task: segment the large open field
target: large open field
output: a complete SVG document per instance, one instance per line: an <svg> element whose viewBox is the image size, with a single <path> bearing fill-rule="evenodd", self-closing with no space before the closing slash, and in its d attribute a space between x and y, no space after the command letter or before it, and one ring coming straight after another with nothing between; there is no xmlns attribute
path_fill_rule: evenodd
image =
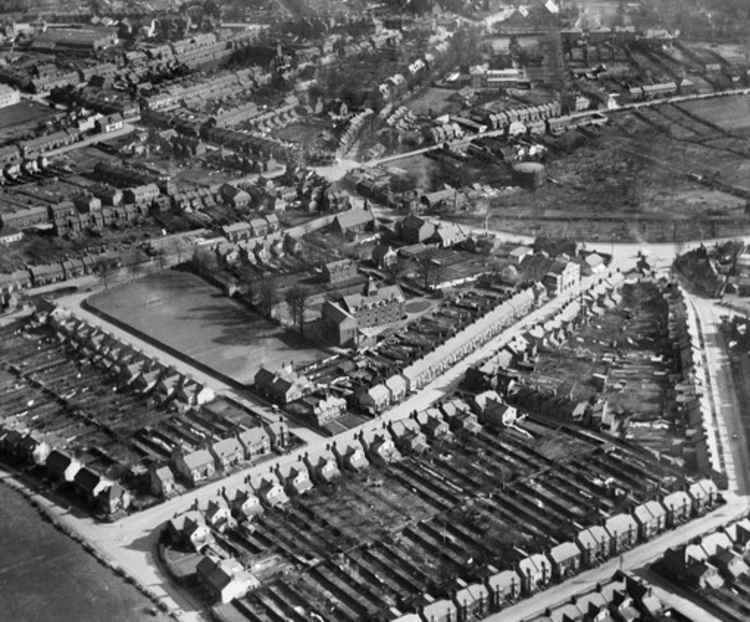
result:
<svg viewBox="0 0 750 622"><path fill-rule="evenodd" d="M652 241L667 241L729 235L750 229L750 221L746 213L747 194L750 190L750 97L722 97L712 99L611 113L609 125L599 130L571 131L556 139L548 136L538 139L550 148L546 160L547 182L535 191L519 191L493 200L490 223L493 228L532 234L559 234L603 240L642 239ZM476 215L471 223L478 224L483 216ZM434 171L427 169L424 177L430 179Z"/></svg>
<svg viewBox="0 0 750 622"><path fill-rule="evenodd" d="M0 620L11 621L53 622L63 620L74 620L78 622L132 622L142 620L168 620L167 616L160 614L151 616L147 611L152 608L150 602L133 587L104 568L77 544L48 523L16 492L5 486L0 486L0 520L4 526L0 536Z"/></svg>
<svg viewBox="0 0 750 622"><path fill-rule="evenodd" d="M682 107L728 131L742 131L750 128L750 97L744 96L737 96L685 102Z"/></svg>
<svg viewBox="0 0 750 622"><path fill-rule="evenodd" d="M156 341L237 382L251 383L256 372L263 365L273 369L285 361L303 362L321 358L324 353L296 335L258 316L240 304L224 296L219 290L192 274L180 272L165 272L150 276L93 296L88 302L94 308Z"/></svg>

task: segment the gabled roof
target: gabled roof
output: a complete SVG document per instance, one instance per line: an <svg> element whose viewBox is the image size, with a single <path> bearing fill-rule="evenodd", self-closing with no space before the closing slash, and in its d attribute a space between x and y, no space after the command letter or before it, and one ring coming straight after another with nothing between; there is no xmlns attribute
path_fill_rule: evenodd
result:
<svg viewBox="0 0 750 622"><path fill-rule="evenodd" d="M580 549L572 542L563 542L554 547L551 548L549 554L550 559L555 562L560 563L576 557L581 554Z"/></svg>
<svg viewBox="0 0 750 622"><path fill-rule="evenodd" d="M374 217L371 212L363 209L352 209L338 213L335 218L335 220L341 229L345 230L349 228L363 225L374 221Z"/></svg>
<svg viewBox="0 0 750 622"><path fill-rule="evenodd" d="M256 426L242 431L238 434L238 438L241 443L247 445L252 445L269 441L269 437L268 434L264 428L260 426Z"/></svg>
<svg viewBox="0 0 750 622"><path fill-rule="evenodd" d="M100 483L102 478L97 472L87 467L82 467L76 474L74 478L74 483L83 490L87 492L92 493Z"/></svg>
<svg viewBox="0 0 750 622"><path fill-rule="evenodd" d="M53 449L47 458L46 462L46 466L50 473L58 475L62 475L74 459L67 454L57 449Z"/></svg>
<svg viewBox="0 0 750 622"><path fill-rule="evenodd" d="M230 437L212 444L212 451L220 458L229 457L237 453L242 453L242 447L237 439Z"/></svg>
<svg viewBox="0 0 750 622"><path fill-rule="evenodd" d="M199 449L183 456L183 459L186 465L190 469L196 469L204 466L208 464L213 464L213 459L209 451L205 449Z"/></svg>

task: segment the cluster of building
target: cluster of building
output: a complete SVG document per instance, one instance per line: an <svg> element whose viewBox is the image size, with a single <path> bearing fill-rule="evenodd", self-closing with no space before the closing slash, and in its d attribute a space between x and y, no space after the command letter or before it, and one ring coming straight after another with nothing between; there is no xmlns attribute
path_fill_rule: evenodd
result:
<svg viewBox="0 0 750 622"><path fill-rule="evenodd" d="M688 427L704 440L696 445L697 455L697 466L704 471L712 468L719 472L723 471L723 463L717 429L713 423L712 412L707 391L708 381L707 372L704 367L700 343L701 336L694 310L687 301L684 292L678 284L672 284L662 293L668 304L667 328L669 340L673 345L675 358L679 361L682 379L675 386L676 397L683 416Z"/></svg>
<svg viewBox="0 0 750 622"><path fill-rule="evenodd" d="M114 81L137 84L146 75L169 76L180 66L193 70L202 66L226 60L239 49L254 39L255 33L248 32L234 32L229 37L219 37L213 33L199 33L184 39L151 46L146 45L117 54L91 64L81 63L78 68L72 68L70 64L59 66L52 62L37 62L33 56L28 61L6 66L0 70L0 80L25 90L44 95L60 87L79 86L96 81L111 85ZM75 51L75 55L100 56L102 48L112 44L111 30L106 32L89 28L51 28L34 39L55 53ZM125 112L123 107L118 108L116 102L106 100L107 109L102 112ZM29 51L38 55L39 49ZM131 105L132 100L125 98Z"/></svg>
<svg viewBox="0 0 750 622"><path fill-rule="evenodd" d="M79 470L89 479L96 474L99 488L88 499L87 507L95 510L98 493L115 483L140 507L221 474L285 451L293 440L282 420L271 421L150 358L103 331L57 310L24 326L14 325L4 328L1 364L5 375L1 392L4 458L19 464L37 465L41 476L76 487ZM127 510L124 503L116 509Z"/></svg>
<svg viewBox="0 0 750 622"><path fill-rule="evenodd" d="M478 619L598 564L716 507L722 501L712 480L702 479L649 498L649 480L664 482L663 466L631 447L619 443L598 459L585 448L595 440L570 429L549 426L506 412L504 418L481 410L482 398L469 405L457 397L408 418L359 432L351 441L338 440L316 454L303 453L247 480L245 487L225 491L203 511L194 510L175 519L166 526L173 545L199 551L215 566L238 563L237 552L223 549L213 534L230 533L244 560L232 569L240 579L225 581L232 589L210 589L219 616L261 615L282 590L300 620L327 602L346 620L377 613L394 622ZM542 457L531 448L552 433L576 446L576 460L543 485L510 475L532 467ZM404 527L375 515L361 523L351 546L349 521L358 508L340 504L372 503L369 514L379 511L384 499L400 494L403 514L418 513L425 502L438 514ZM477 471L476 452L482 446L495 489L498 471L504 473L504 492L493 491L492 502L484 502L483 521L460 512L447 522L440 518L467 497L482 494L489 471ZM547 529L548 545L538 548L515 531L516 544L492 545L487 541L493 520L499 526L515 519L531 532ZM589 523L579 499L571 503L568 496L574 487L613 486L611 494L596 494L596 505L610 505L601 522ZM627 608L628 589L617 585L610 601L599 603L604 613L612 606ZM286 557L314 556L314 569L291 568ZM631 495L640 496L636 489L646 492L640 502L624 505L609 500ZM370 484L370 465L378 465L377 503ZM444 573L439 580L425 569L438 558ZM354 474L357 479L357 502L349 497L347 482ZM210 563L202 560L195 571L199 580L208 581L204 567ZM449 449L453 457L450 465L432 455ZM291 544L273 552L268 547L279 538ZM308 521L316 523L316 533L303 532ZM342 574L349 564L365 571ZM499 436L484 434L483 429L501 430ZM425 592L425 577L431 577L432 588ZM379 590L373 590L372 576L379 578ZM475 559L485 566L470 571ZM612 476L605 485L602 473ZM335 591L324 590L333 583Z"/></svg>
<svg viewBox="0 0 750 622"><path fill-rule="evenodd" d="M740 619L744 616L746 591L750 585L750 520L746 517L726 525L714 532L702 535L689 543L667 549L653 567L660 574L689 592L694 599L708 610L717 612L724 619Z"/></svg>

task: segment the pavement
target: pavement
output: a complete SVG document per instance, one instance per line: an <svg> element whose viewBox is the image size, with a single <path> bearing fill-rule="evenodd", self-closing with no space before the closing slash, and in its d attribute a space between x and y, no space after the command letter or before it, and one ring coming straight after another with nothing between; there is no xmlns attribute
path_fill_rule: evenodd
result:
<svg viewBox="0 0 750 622"><path fill-rule="evenodd" d="M158 526L196 501L203 507L221 486L241 485L247 475L256 470L268 470L269 463L239 472L112 524L96 523L92 518L80 518L46 500L50 509L133 576L156 592L168 603L186 611L182 619L190 622L205 619L206 611L202 604L169 580L154 557ZM639 568L657 558L665 548L679 544L746 514L750 508L749 498L728 493L728 503L720 509L669 532L614 559L488 618L492 622L521 620L568 599L599 581L606 580L620 567L626 570ZM721 311L710 301L690 298L700 321L706 345L706 357L712 385L719 400L717 421L723 446L729 446L737 490L747 493L749 464L747 442L731 443L732 435L741 433L740 409L731 376L727 369L725 347L716 328ZM506 330L405 401L391 409L365 426L380 426L391 420L404 417L414 410L420 410L452 391L469 366L489 356L515 334L551 314L566 301L555 299ZM219 392L238 395L241 400L249 399L216 378L142 340L135 336L108 323L82 307L81 302L88 294L81 293L61 298L60 303L81 318L103 328L118 338ZM701 243L697 241L689 244L672 244L618 243L609 245L614 258L611 268L627 269L640 251L646 250L653 269L661 270L670 265L676 254ZM332 181L340 179L351 169L379 163L364 164L351 160L341 160L328 167L317 168L317 172ZM677 595L663 591L666 602L687 613L691 619L713 621L712 617L702 611L689 610L695 605ZM301 428L294 431L308 442L308 450L320 448L333 441ZM490 231L527 244L531 238ZM349 439L355 434L354 429L333 438ZM294 460L295 456L285 456L279 461ZM606 245L594 245L606 253ZM703 240L708 245L714 240Z"/></svg>
<svg viewBox="0 0 750 622"><path fill-rule="evenodd" d="M260 400L248 391L244 391L228 384L217 377L207 373L192 364L186 359L174 356L140 337L113 324L82 306L84 301L97 290L71 293L56 300L58 306L69 311L76 317L110 334L122 342L131 346L153 359L168 367L172 367L182 375L231 398L236 400L264 416L270 421L278 420L278 416L267 402ZM291 421L288 429L307 443L318 442L325 437L307 427L296 425Z"/></svg>
<svg viewBox="0 0 750 622"><path fill-rule="evenodd" d="M183 617L186 622L199 621L205 613L199 604L180 588L173 584L154 558L157 528L171 518L188 510L193 503L205 508L209 499L215 497L222 487L243 486L246 477L257 472L267 472L271 463L264 462L259 465L239 471L205 486L170 499L154 507L124 518L114 523L99 523L88 517L77 517L62 510L62 519L101 551L114 560L128 572L157 592L170 605L182 608L186 613ZM421 410L450 393L459 383L470 366L490 356L507 342L526 328L552 315L571 299L577 297L584 288L595 284L598 277L585 279L580 288L553 299L495 337L411 397L358 428L347 431L335 437L323 437L311 432L303 452L321 449L334 440L349 441L362 427L374 428L383 426L389 421L407 417L413 410ZM235 390L180 359L173 357L134 335L108 323L82 307L81 303L89 293L76 293L60 298L60 305L79 317L105 329L116 337L167 364L174 365L177 370L221 392L233 394ZM282 464L298 460L296 453L276 459Z"/></svg>
<svg viewBox="0 0 750 622"><path fill-rule="evenodd" d="M703 340L703 351L705 358L705 366L711 389L711 399L716 416L714 421L724 455L724 464L731 488L742 494L750 494L750 449L748 449L748 435L743 418L743 410L735 384L728 354L728 345L720 330L721 316L728 312L714 300L708 299L688 294L688 301L695 311Z"/></svg>
<svg viewBox="0 0 750 622"><path fill-rule="evenodd" d="M484 622L506 622L524 620L539 614L545 610L570 600L572 596L591 589L596 583L607 581L617 570L630 571L641 568L656 560L665 549L681 544L695 537L745 516L750 508L750 497L730 494L724 506L706 515L667 532L617 557L611 559L594 569L583 572L562 583L551 587L529 598L484 619ZM706 622L713 619L700 608L685 599L675 597L665 601L681 610L690 611L695 615L689 617L696 622Z"/></svg>
<svg viewBox="0 0 750 622"><path fill-rule="evenodd" d="M100 524L88 518L66 517L76 529L130 573L151 587L168 602L186 612L185 621L202 621L206 613L191 595L171 582L154 558L155 540L159 525L188 509L195 501L203 508L222 486L243 486L246 477L254 472L269 469L269 463L263 463L166 501L159 505L111 524ZM692 522L624 555L622 562L615 560L545 591L489 619L493 621L522 619L550 605L554 605L593 584L609 577L621 562L624 569L639 568L659 555L665 548L685 541L747 512L750 505L746 497L733 497L728 505L708 516ZM510 327L406 400L361 427L379 427L390 421L408 416L413 410L421 410L448 394L457 386L468 367L491 355L517 333L551 315L579 292L573 292L567 298L556 298ZM82 319L103 328L115 336L199 382L243 401L249 398L214 377L126 331L114 326L83 308L81 303L90 292L79 292L60 298L60 304ZM720 395L734 396L731 376L722 371L721 346L715 334L707 329L704 333L708 344L708 368L714 370L711 381ZM350 440L359 429L349 430L333 438L321 436L305 427L293 430L307 442L306 451L321 449L334 440ZM648 245L649 258L654 269L665 269L670 265L678 249L674 244ZM635 243L613 245L613 269L627 269L644 245ZM697 311L703 327L714 326L722 310L708 301L697 301ZM725 427L723 439L727 442L736 426L738 406L722 408L720 419L732 422ZM746 443L734 443L732 464L750 464L746 456L740 455ZM736 488L742 492L747 492L746 474L737 477L744 483ZM296 460L296 454L278 458L281 463ZM595 279L589 278L583 285L593 284Z"/></svg>

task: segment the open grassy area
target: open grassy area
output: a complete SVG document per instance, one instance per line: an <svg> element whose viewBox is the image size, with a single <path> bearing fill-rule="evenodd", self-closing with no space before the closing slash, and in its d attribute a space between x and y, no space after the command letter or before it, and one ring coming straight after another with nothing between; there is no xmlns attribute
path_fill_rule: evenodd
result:
<svg viewBox="0 0 750 622"><path fill-rule="evenodd" d="M61 620L75 620L79 622L129 622L140 620L167 621L168 617L163 614L152 615L148 613L152 605L137 589L106 569L76 543L47 522L17 493L8 487L0 486L0 518L4 526L0 538L0 620L33 620L37 622L53 622Z"/></svg>
<svg viewBox="0 0 750 622"><path fill-rule="evenodd" d="M750 97L744 96L726 97L685 102L682 106L697 115L729 131L745 131L750 129Z"/></svg>
<svg viewBox="0 0 750 622"><path fill-rule="evenodd" d="M460 99L456 95L456 90L452 89L432 87L428 87L415 96L403 104L417 115L426 115L430 114L435 115L458 112L462 106Z"/></svg>
<svg viewBox="0 0 750 622"><path fill-rule="evenodd" d="M297 363L322 358L324 353L295 334L264 319L238 303L224 296L220 291L193 274L180 272L162 272L93 296L88 301L91 306L124 324L237 382L250 384L261 365L275 369L283 362L293 361Z"/></svg>

